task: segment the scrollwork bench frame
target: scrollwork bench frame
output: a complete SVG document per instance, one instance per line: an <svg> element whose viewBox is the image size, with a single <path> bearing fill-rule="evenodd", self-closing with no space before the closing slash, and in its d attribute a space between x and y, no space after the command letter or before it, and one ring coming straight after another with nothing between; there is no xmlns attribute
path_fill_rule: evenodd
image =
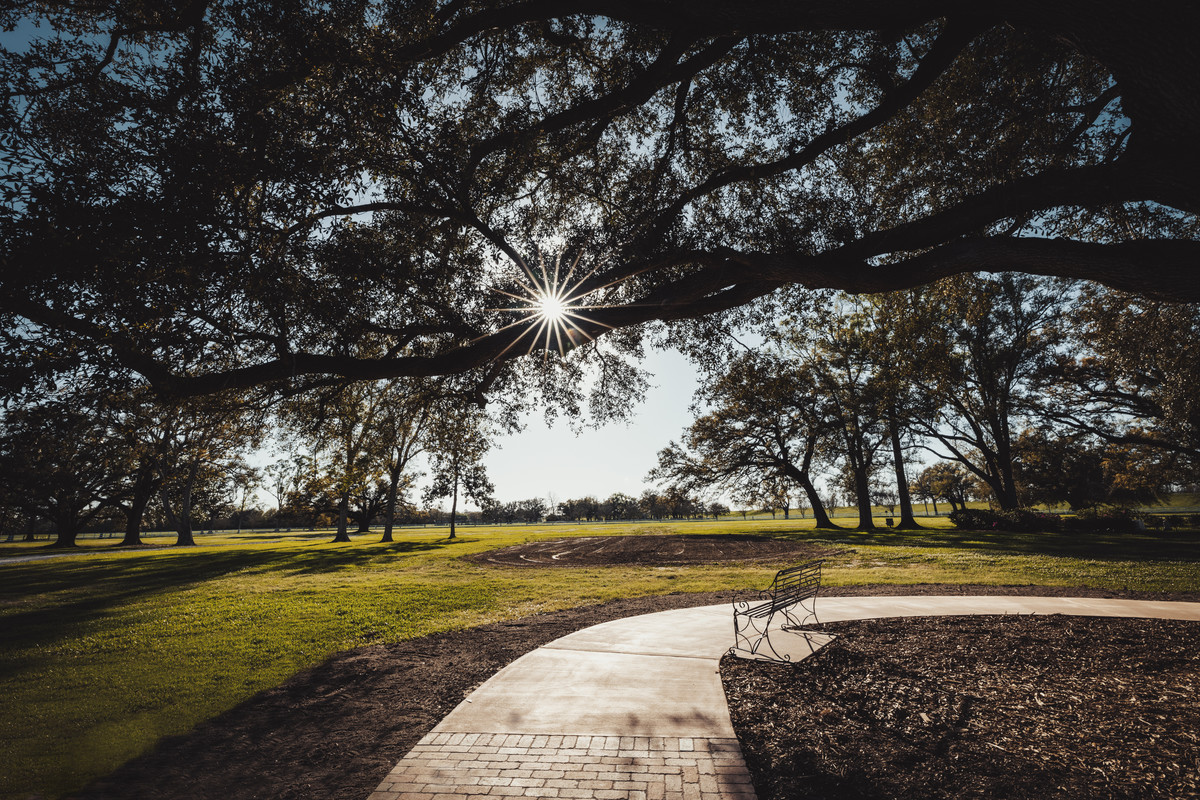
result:
<svg viewBox="0 0 1200 800"><path fill-rule="evenodd" d="M780 653L770 641L771 624L777 614L782 614L785 623L778 629L787 631L797 629L811 621L818 622L814 605L820 589L823 558L778 571L769 587L755 600L734 601L733 608L735 643L730 652L741 651L752 656L790 663L791 655Z"/></svg>

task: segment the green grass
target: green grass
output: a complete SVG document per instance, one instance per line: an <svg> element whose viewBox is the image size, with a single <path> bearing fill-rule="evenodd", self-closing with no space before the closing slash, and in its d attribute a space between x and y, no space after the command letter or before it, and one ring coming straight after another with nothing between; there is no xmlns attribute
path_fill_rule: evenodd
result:
<svg viewBox="0 0 1200 800"><path fill-rule="evenodd" d="M833 541L847 550L829 563L825 580L831 584L952 582L1038 584L1160 590L1200 589L1200 533L1125 535L966 533L941 527L915 532L814 532L811 521L777 520L530 526L462 529L462 541L449 543L441 529L404 530L395 544L379 544L377 533L335 546L326 533L251 533L204 536L198 548L100 552L0 566L0 798L57 797L150 748L159 736L180 733L337 651L627 596L740 588L765 584L778 566L738 564L671 568L516 569L480 566L459 560L460 555L534 539L596 534L756 532L780 537ZM44 547L0 544L0 558L53 552Z"/></svg>

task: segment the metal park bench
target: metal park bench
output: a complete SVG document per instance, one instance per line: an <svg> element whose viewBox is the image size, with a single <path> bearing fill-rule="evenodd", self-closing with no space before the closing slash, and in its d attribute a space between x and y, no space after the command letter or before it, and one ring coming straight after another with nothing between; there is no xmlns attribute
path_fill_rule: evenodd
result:
<svg viewBox="0 0 1200 800"><path fill-rule="evenodd" d="M729 652L742 651L751 655L783 662L791 661L791 655L779 653L770 641L770 626L777 612L785 618L781 630L795 630L810 620L817 621L815 601L820 588L822 558L779 571L770 586L762 592L757 600L735 601L733 605L735 643Z"/></svg>

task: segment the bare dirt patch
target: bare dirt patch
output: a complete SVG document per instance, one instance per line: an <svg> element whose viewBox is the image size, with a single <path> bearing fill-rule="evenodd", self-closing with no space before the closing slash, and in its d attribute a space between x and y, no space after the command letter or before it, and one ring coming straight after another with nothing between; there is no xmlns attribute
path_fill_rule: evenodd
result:
<svg viewBox="0 0 1200 800"><path fill-rule="evenodd" d="M721 668L732 717L760 799L845 798L1173 798L1200 796L1200 623L1156 620L1056 616L952 617L872 620L814 626L841 635L815 657L791 666L725 658Z"/></svg>
<svg viewBox="0 0 1200 800"><path fill-rule="evenodd" d="M521 567L578 567L616 565L637 565L660 566L737 562L797 561L823 557L836 552L833 548L811 543L747 534L699 534L667 535L646 534L623 536L578 537L532 542L466 557L476 563Z"/></svg>

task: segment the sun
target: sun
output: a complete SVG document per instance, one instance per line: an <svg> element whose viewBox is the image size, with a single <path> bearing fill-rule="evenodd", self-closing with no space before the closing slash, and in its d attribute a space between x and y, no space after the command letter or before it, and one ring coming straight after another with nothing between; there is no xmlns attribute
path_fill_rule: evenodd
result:
<svg viewBox="0 0 1200 800"><path fill-rule="evenodd" d="M541 319L551 323L559 323L567 319L568 307L562 296L554 294L542 294L536 301L533 307L536 313Z"/></svg>
<svg viewBox="0 0 1200 800"><path fill-rule="evenodd" d="M535 349L542 349L545 355L556 349L562 357L581 342L595 338L578 324L582 321L609 328L607 324L579 312L604 307L597 305L586 305L582 302L587 296L601 287L582 289L594 271L572 283L580 258L576 258L564 276L560 276L560 258L555 258L552 271L539 255L537 272L522 260L518 262L529 282L516 286L523 294L516 294L500 289L495 290L520 302L520 306L491 310L520 313L522 318L503 327L493 333L516 327L526 328L495 358L500 358L528 337L527 355Z"/></svg>

